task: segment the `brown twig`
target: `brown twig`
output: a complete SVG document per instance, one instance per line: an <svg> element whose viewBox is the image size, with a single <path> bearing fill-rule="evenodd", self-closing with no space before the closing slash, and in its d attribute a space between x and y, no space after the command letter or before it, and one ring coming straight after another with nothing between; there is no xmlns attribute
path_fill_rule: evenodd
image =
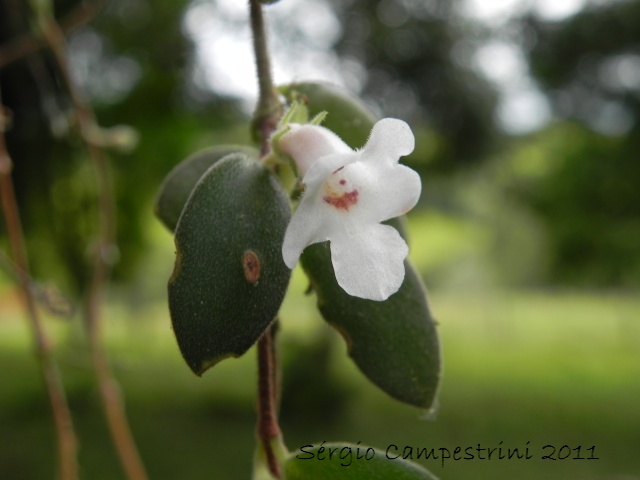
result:
<svg viewBox="0 0 640 480"><path fill-rule="evenodd" d="M43 48L47 45L45 40L39 37L34 36L31 32L27 32L15 37L0 47L0 69L18 60L33 54ZM95 17L102 7L103 2L94 1L92 2L84 2L72 11L60 21L60 26L65 34L91 22Z"/></svg>
<svg viewBox="0 0 640 480"><path fill-rule="evenodd" d="M70 318L75 311L73 303L68 299L54 286L44 286L35 281L28 273L23 271L4 251L0 251L0 269L14 281L19 284L23 275L26 279L33 298L39 306L44 308L50 314L66 318Z"/></svg>
<svg viewBox="0 0 640 480"><path fill-rule="evenodd" d="M89 340L92 362L99 388L102 402L110 432L124 470L130 480L147 480L145 469L137 450L126 416L118 388L111 371L103 345L100 324L100 310L103 300L105 286L110 274L110 268L116 248L115 243L115 211L111 195L112 191L108 164L102 149L92 141L92 134L96 126L95 116L83 93L72 79L66 53L66 42L64 33L53 17L41 16L38 20L40 30L54 56L74 107L75 119L93 164L98 193L99 229L93 261L91 281L85 297L84 310L85 326Z"/></svg>
<svg viewBox="0 0 640 480"><path fill-rule="evenodd" d="M33 293L30 287L28 258L11 175L12 171L12 162L6 147L4 133L6 125L6 118L0 110L0 195L11 248L24 304L30 324L40 368L52 410L57 438L59 465L59 479L64 480L77 480L78 476L77 453L77 443L72 421L63 386L53 354L52 347L42 324Z"/></svg>

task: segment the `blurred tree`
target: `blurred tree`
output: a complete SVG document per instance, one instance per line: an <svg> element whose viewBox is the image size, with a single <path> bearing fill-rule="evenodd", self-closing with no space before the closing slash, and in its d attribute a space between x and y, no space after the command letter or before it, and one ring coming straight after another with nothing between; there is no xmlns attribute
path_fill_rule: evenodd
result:
<svg viewBox="0 0 640 480"><path fill-rule="evenodd" d="M337 46L338 53L346 60L355 60L364 66L363 95L379 106L385 115L401 117L432 132L429 142L437 144L428 157L430 171L449 171L479 163L493 147L496 135L493 114L496 99L492 89L463 58L460 53L469 47L470 24L459 15L459 2L447 0L418 1L412 0L352 0L333 2L343 25L342 36Z"/></svg>
<svg viewBox="0 0 640 480"><path fill-rule="evenodd" d="M549 146L546 174L539 176L522 191L522 197L543 217L549 234L552 251L552 274L559 282L587 285L610 285L638 284L640 277L640 167L640 18L640 2L622 1L604 3L586 9L564 22L546 23L530 17L524 20L537 39L529 53L532 73L546 92L562 122L552 127L536 140Z"/></svg>

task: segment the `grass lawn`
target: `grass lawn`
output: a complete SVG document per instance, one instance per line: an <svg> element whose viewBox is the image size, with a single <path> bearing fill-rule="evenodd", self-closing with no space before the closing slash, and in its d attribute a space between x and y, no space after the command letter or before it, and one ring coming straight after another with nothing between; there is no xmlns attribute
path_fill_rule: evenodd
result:
<svg viewBox="0 0 640 480"><path fill-rule="evenodd" d="M344 355L344 343L315 317L312 298L295 297L287 303L283 317L282 351L284 360L283 427L286 444L292 452L305 445L340 440L386 449L392 444L391 454L435 448L435 454L470 447L474 458L416 460L442 479L543 479L625 480L640 479L640 299L636 296L576 293L496 292L479 295L434 291L430 299L439 321L446 369L436 418L425 419L420 412L389 399L366 381ZM152 480L250 479L254 423L255 368L253 351L241 359L225 361L199 379L192 374L180 358L162 302L133 311L115 302L108 309L107 337L113 365L126 397L128 414ZM0 311L0 466L1 480L38 480L54 478L55 463L52 425L24 321L12 302L5 300ZM46 326L56 339L58 356L80 440L80 461L84 480L124 479L102 419L81 336L75 324L51 319ZM497 449L488 460L486 448L527 450L532 458L499 458ZM541 459L555 450L555 457L572 454L564 460ZM580 446L580 456L598 459L574 459Z"/></svg>

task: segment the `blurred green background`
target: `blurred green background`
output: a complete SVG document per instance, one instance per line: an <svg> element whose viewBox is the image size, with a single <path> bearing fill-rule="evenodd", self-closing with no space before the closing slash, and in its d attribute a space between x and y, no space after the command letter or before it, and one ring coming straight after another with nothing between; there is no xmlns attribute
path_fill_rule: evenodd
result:
<svg viewBox="0 0 640 480"><path fill-rule="evenodd" d="M362 96L380 114L407 119L417 136L417 149L406 161L423 175L423 197L410 217L411 257L424 276L442 337L445 371L438 414L430 419L385 397L364 379L346 357L343 342L320 320L301 273L296 272L283 312L283 428L288 448L337 439L385 447L530 447L532 460L420 461L441 478L640 479L640 324L640 1L569 1L383 0L284 0L267 8L276 81L322 79L340 83ZM247 123L256 93L244 2L234 0L178 1L114 0L98 3L56 0L54 9L62 25L76 25L67 33L74 78L88 92L102 126L130 125L139 133L140 143L132 152L110 152L118 216L119 256L104 316L108 347L142 455L152 479L248 479L254 442L255 359L252 352L242 359L225 361L199 380L184 365L170 330L165 291L174 256L172 237L151 215L156 188L170 168L194 150L218 143L250 143ZM1 0L0 5L0 88L13 119L7 138L34 277L72 299L81 296L88 274L87 249L95 235L95 189L86 155L69 125L69 103L49 51L12 59L16 39L30 32L27 2ZM55 463L52 424L27 329L9 275L0 286L0 479L52 479ZM84 479L123 478L105 427L78 318L48 318L81 443L80 460ZM541 460L547 445L594 448L599 460ZM2 244L6 252L6 230L1 226Z"/></svg>

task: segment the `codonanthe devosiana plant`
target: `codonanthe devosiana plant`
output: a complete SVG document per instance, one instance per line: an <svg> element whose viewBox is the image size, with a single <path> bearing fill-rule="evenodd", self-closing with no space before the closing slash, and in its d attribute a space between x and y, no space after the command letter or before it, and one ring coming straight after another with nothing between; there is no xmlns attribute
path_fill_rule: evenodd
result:
<svg viewBox="0 0 640 480"><path fill-rule="evenodd" d="M408 253L408 246L396 229L380 222L402 215L414 207L420 197L421 183L419 175L408 167L399 164L399 158L412 153L415 143L414 136L407 124L399 119L385 118L376 123L365 146L359 150L353 150L334 133L326 128L315 124L288 124L286 133L278 138L277 150L293 159L304 186L303 195L286 231L282 249L284 262L290 268L294 268L304 248L312 244L329 240L332 262L338 284L350 295L370 300L383 301L399 290L405 275L404 260Z"/></svg>

